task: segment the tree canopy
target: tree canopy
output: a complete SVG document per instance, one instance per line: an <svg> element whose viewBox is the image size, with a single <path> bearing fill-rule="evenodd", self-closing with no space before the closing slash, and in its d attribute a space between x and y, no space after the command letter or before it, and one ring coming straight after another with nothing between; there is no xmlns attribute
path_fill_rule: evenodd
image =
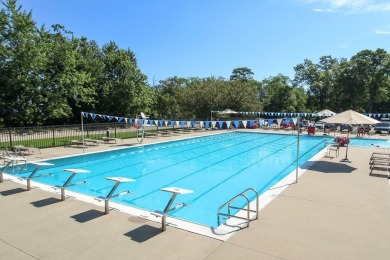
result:
<svg viewBox="0 0 390 260"><path fill-rule="evenodd" d="M0 14L0 126L22 126L79 123L80 112L85 111L129 117L133 117L142 111L156 118L174 119L210 118L210 111L230 108L237 111L310 112L328 109L338 112L349 109L372 113L387 113L390 106L390 55L384 49L362 50L349 59L343 58L338 59L328 55L320 57L317 63L307 59L294 67L296 76L292 79L281 74L258 81L254 79L254 73L250 68L242 67L234 68L229 79L218 77L196 78L182 78L175 76L162 80L156 85L150 86L145 75L138 66L135 53L128 49L121 49L112 41L100 47L95 41L84 37L78 38L63 26L58 24L52 25L49 29L36 24L31 12L22 11L16 0L1 1L2 7Z"/></svg>

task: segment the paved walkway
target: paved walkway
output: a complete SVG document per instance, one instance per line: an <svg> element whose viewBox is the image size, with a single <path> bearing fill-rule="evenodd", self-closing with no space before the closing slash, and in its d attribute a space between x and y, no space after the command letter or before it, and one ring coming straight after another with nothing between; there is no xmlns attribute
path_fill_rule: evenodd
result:
<svg viewBox="0 0 390 260"><path fill-rule="evenodd" d="M103 215L103 208L71 199L61 202L58 195L36 189L26 192L24 186L8 181L0 184L0 259L180 259L388 259L390 254L390 187L387 172L381 172L369 177L368 162L373 151L390 152L384 149L350 147L348 156L353 163L339 163L346 151L341 149L339 158L324 157L301 176L298 183L291 185L262 210L258 220L251 222L251 226L238 232L225 242L220 241L170 227L162 234L159 229L160 224L117 212L112 212L108 215ZM79 152L80 148L54 148L42 150L42 154L36 154L37 158L47 158ZM116 145L98 145L113 148L123 145L136 145L130 142ZM98 148L92 147L86 149L91 150Z"/></svg>

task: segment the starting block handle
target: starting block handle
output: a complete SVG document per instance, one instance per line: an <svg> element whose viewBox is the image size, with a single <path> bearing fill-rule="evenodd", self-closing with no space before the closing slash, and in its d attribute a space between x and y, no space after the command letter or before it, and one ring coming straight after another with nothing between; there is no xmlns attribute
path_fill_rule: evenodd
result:
<svg viewBox="0 0 390 260"><path fill-rule="evenodd" d="M87 183L86 181L82 181L75 184L70 184L71 180L75 177L76 174L81 173L88 173L91 171L80 169L65 169L63 170L72 173L71 175L67 180L61 187L60 185L61 191L61 200L64 201L65 199L65 189L70 186L73 186L79 184L83 184Z"/></svg>
<svg viewBox="0 0 390 260"><path fill-rule="evenodd" d="M27 178L27 190L31 190L31 179L34 178L47 176L54 175L50 173L49 174L45 174L37 176L34 175L39 171L42 166L53 166L54 164L43 162L32 162L30 163L36 165L36 167L33 171Z"/></svg>
<svg viewBox="0 0 390 260"><path fill-rule="evenodd" d="M161 188L162 191L168 192L172 193L171 197L166 206L163 212L159 211L154 211L154 214L152 213L154 215L162 218L162 231L166 231L166 218L168 213L181 207L186 205L185 203L181 203L177 206L172 208L171 207L175 199L178 194L184 194L193 193L193 191L175 187L170 187L168 188Z"/></svg>
<svg viewBox="0 0 390 260"><path fill-rule="evenodd" d="M118 187L121 183L130 182L134 182L135 180L133 179L121 177L107 177L106 179L111 181L115 181L115 183L114 185L106 197L98 197L98 200L104 198L103 200L105 201L105 214L109 214L109 202L111 198L113 198L131 193L129 190L120 192L120 193L114 195L114 193Z"/></svg>

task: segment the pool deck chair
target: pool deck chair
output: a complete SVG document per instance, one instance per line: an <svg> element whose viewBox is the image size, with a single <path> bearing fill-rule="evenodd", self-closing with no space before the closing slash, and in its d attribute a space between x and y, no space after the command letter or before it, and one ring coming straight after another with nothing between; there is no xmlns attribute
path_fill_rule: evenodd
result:
<svg viewBox="0 0 390 260"><path fill-rule="evenodd" d="M86 181L82 181L75 183L70 183L75 176L76 174L83 173L89 173L90 171L82 169L65 169L62 171L70 172L71 174L71 175L63 185L61 186L58 185L53 187L53 188L62 190L61 191L61 200L64 201L65 199L65 190L67 187L74 186L80 184L86 184Z"/></svg>
<svg viewBox="0 0 390 260"><path fill-rule="evenodd" d="M98 146L99 144L98 140L94 139L84 139L85 144L88 145Z"/></svg>
<svg viewBox="0 0 390 260"><path fill-rule="evenodd" d="M132 192L127 190L114 195L114 193L120 184L123 183L134 182L135 180L133 179L121 177L107 177L106 180L115 181L115 184L111 190L106 197L102 196L100 196L96 198L95 199L99 201L103 201L104 199L105 205L105 214L109 214L109 200L112 198L128 194L132 194Z"/></svg>
<svg viewBox="0 0 390 260"><path fill-rule="evenodd" d="M51 166L55 165L50 163L44 162L32 162L30 163L36 165L36 167L32 173L26 178L21 178L27 180L27 189L28 191L31 190L31 179L41 177L48 176L52 176L54 175L50 173L46 174L36 175L36 174L40 169L43 166Z"/></svg>
<svg viewBox="0 0 390 260"><path fill-rule="evenodd" d="M12 148L16 155L19 154L23 156L27 155L28 154L32 154L36 152L34 151L38 151L40 154L41 152L39 148L30 147L28 147L21 145L14 145L16 146L12 146Z"/></svg>
<svg viewBox="0 0 390 260"><path fill-rule="evenodd" d="M308 135L315 135L315 127L308 127L307 132L308 130Z"/></svg>
<svg viewBox="0 0 390 260"><path fill-rule="evenodd" d="M339 152L340 144L336 143L331 143L333 144L329 144L327 148L327 151L326 156L329 157L330 157L331 151L335 151L336 157L340 156L339 155Z"/></svg>
<svg viewBox="0 0 390 260"><path fill-rule="evenodd" d="M68 142L68 146L70 146L74 145L78 147L80 147L80 146L85 148L86 147L86 143L81 140L71 140Z"/></svg>
<svg viewBox="0 0 390 260"><path fill-rule="evenodd" d="M161 217L162 219L162 231L166 231L166 217L168 213L184 206L188 206L188 205L184 203L180 203L176 206L172 208L171 207L171 206L175 199L178 194L185 194L194 193L192 192L194 191L185 189L174 187L169 187L165 188L161 188L162 191L172 193L172 195L165 208L164 211L161 211L157 210L152 213L152 215L155 215L157 217Z"/></svg>
<svg viewBox="0 0 390 260"><path fill-rule="evenodd" d="M386 153L374 152L370 158L370 163L369 161L370 169L370 175L373 175L373 172L374 170L379 171L386 172L388 176L386 177L390 178L389 171L390 173L390 153Z"/></svg>
<svg viewBox="0 0 390 260"><path fill-rule="evenodd" d="M105 144L112 143L117 143L117 139L116 138L106 137L101 137L101 138Z"/></svg>

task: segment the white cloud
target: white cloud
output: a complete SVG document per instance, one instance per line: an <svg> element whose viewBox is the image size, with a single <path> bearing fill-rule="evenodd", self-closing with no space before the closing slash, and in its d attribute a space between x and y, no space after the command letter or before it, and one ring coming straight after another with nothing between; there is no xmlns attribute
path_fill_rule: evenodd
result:
<svg viewBox="0 0 390 260"><path fill-rule="evenodd" d="M313 10L315 11L313 12L334 12L334 10L330 9L325 9L317 8Z"/></svg>
<svg viewBox="0 0 390 260"><path fill-rule="evenodd" d="M366 13L364 12L390 12L390 2L387 0L305 0L306 3L311 4L320 5L322 8L317 8L313 11L320 12L340 11Z"/></svg>
<svg viewBox="0 0 390 260"><path fill-rule="evenodd" d="M390 36L390 31L375 31L376 34L387 34L385 35L389 34Z"/></svg>

